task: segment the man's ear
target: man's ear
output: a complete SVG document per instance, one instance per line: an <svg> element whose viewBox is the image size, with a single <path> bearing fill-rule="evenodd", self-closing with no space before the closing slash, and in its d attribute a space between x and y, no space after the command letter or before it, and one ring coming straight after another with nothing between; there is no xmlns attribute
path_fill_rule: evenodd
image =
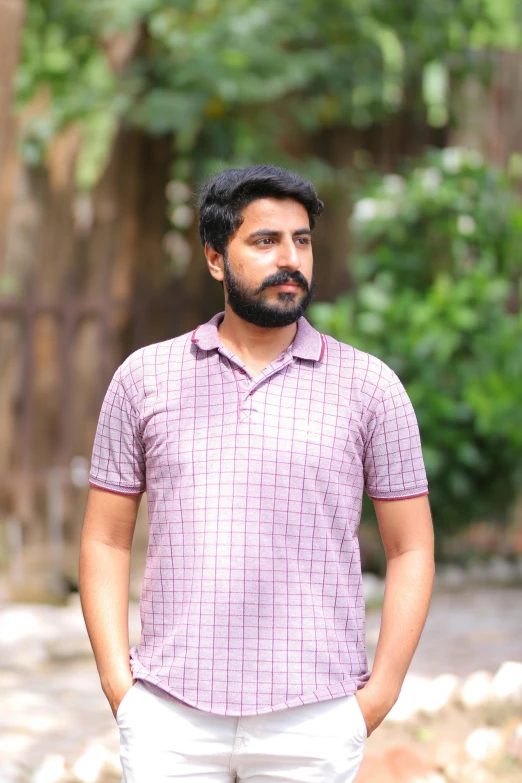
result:
<svg viewBox="0 0 522 783"><path fill-rule="evenodd" d="M220 282L223 282L224 278L224 262L223 255L214 249L206 242L204 250L210 274L215 279Z"/></svg>

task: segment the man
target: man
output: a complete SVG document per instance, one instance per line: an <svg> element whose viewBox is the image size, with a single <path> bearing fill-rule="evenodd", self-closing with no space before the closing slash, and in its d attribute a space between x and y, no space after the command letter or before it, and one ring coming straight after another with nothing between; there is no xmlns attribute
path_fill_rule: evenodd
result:
<svg viewBox="0 0 522 783"><path fill-rule="evenodd" d="M433 580L433 534L417 422L407 394L394 372L378 359L317 332L302 316L314 292L311 234L323 206L312 185L293 173L267 165L223 172L205 185L200 202L200 229L210 275L224 286L225 310L189 334L138 350L116 372L103 405L93 452L90 493L82 538L79 579L82 605L103 688L118 723L124 783L162 783L166 780L347 783L356 777L366 738L382 721L395 702L425 622ZM357 535L364 489L373 499L387 559L387 577L381 629L373 670L368 673L364 639L364 606ZM149 515L149 546L141 602L142 633L140 644L129 651L127 618L130 549L139 501L146 489Z"/></svg>

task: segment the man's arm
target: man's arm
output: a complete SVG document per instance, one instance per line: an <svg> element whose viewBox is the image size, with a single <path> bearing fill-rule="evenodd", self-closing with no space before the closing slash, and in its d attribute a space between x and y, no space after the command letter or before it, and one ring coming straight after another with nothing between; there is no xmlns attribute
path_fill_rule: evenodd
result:
<svg viewBox="0 0 522 783"><path fill-rule="evenodd" d="M120 702L133 683L129 660L128 616L130 564L131 547L141 495L118 494L91 487L89 494L82 533L79 568L79 587L82 608L88 633L93 650L103 690L115 715Z"/></svg>
<svg viewBox="0 0 522 783"><path fill-rule="evenodd" d="M367 685L357 692L357 697L367 724L369 734L381 723L396 701L425 623L431 597L434 575L434 544L433 527L427 495L403 500L373 500L387 561L386 584L380 631L372 673Z"/></svg>

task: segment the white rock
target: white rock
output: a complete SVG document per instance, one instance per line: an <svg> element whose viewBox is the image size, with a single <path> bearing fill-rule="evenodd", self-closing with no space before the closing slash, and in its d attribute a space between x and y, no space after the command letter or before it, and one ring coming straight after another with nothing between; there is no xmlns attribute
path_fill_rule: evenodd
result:
<svg viewBox="0 0 522 783"><path fill-rule="evenodd" d="M396 722L403 722L411 719L421 708L421 704L428 702L431 681L427 678L415 675L407 675L402 687L397 701L386 718Z"/></svg>
<svg viewBox="0 0 522 783"><path fill-rule="evenodd" d="M18 783L25 778L23 778L23 772L19 765L18 765L13 762L9 762L5 763L0 763L0 779L1 783Z"/></svg>
<svg viewBox="0 0 522 783"><path fill-rule="evenodd" d="M28 638L21 642L10 642L8 641L0 643L0 669L21 671L28 672L36 670L42 666L48 659L46 647L39 639L32 639Z"/></svg>
<svg viewBox="0 0 522 783"><path fill-rule="evenodd" d="M65 773L65 762L63 756L57 755L47 755L44 760L32 777L32 783L56 783L64 777Z"/></svg>
<svg viewBox="0 0 522 783"><path fill-rule="evenodd" d="M450 702L457 691L459 686L459 680L455 675L449 674L445 674L437 677L430 683L425 692L424 699L420 705L420 709L425 712L432 713L438 712Z"/></svg>
<svg viewBox="0 0 522 783"><path fill-rule="evenodd" d="M456 763L449 766L446 771L447 780L453 783L493 783L493 780L489 772L475 762L469 762L465 764Z"/></svg>
<svg viewBox="0 0 522 783"><path fill-rule="evenodd" d="M28 671L36 669L48 660L68 658L90 657L92 653L81 610L77 603L62 607L22 605L7 608L0 613L0 668Z"/></svg>
<svg viewBox="0 0 522 783"><path fill-rule="evenodd" d="M121 760L119 754L107 751L107 752L104 764L107 770L109 770L121 776L122 772Z"/></svg>
<svg viewBox="0 0 522 783"><path fill-rule="evenodd" d="M32 635L36 635L38 631L38 614L33 608L21 606L19 607L10 607L2 612L0 619L0 637L2 641L2 645L11 645L24 640Z"/></svg>
<svg viewBox="0 0 522 783"><path fill-rule="evenodd" d="M45 646L45 641L51 632L52 625L46 621L48 607L36 607L22 605L10 607L0 613L0 667L8 669L18 669L27 670L36 668L46 661L47 657Z"/></svg>
<svg viewBox="0 0 522 783"><path fill-rule="evenodd" d="M25 752L34 742L34 738L21 733L9 733L3 730L0 736L0 759L6 759L9 757L19 758L21 754ZM0 782L2 779L0 776Z"/></svg>
<svg viewBox="0 0 522 783"><path fill-rule="evenodd" d="M499 754L503 746L503 736L500 730L492 728L480 728L473 731L466 739L465 748L468 757L477 762L484 762L492 759Z"/></svg>
<svg viewBox="0 0 522 783"><path fill-rule="evenodd" d="M60 730L62 723L58 716L55 716L47 714L38 714L30 715L26 714L25 716L21 716L22 718L23 725L32 732L38 735L46 735Z"/></svg>
<svg viewBox="0 0 522 783"><path fill-rule="evenodd" d="M493 679L492 674L486 671L476 671L467 677L460 690L459 697L462 704L468 708L473 708L483 704L488 700L491 694L491 687Z"/></svg>
<svg viewBox="0 0 522 783"><path fill-rule="evenodd" d="M488 564L489 577L491 581L505 583L509 583L515 580L517 576L517 570L514 564L502 557L493 557Z"/></svg>
<svg viewBox="0 0 522 783"><path fill-rule="evenodd" d="M441 675L432 680L425 677L408 674L404 682L398 700L386 718L396 722L407 721L419 712L435 713L445 707L452 699L458 690L460 683L459 679L451 674Z"/></svg>
<svg viewBox="0 0 522 783"><path fill-rule="evenodd" d="M105 747L99 744L91 744L76 762L73 768L74 775L83 783L95 783L97 780L106 761L112 762L111 756Z"/></svg>
<svg viewBox="0 0 522 783"><path fill-rule="evenodd" d="M462 748L460 743L454 739L452 740L445 739L439 737L434 747L433 762L434 767L444 772L448 769L453 767L458 764L462 756Z"/></svg>
<svg viewBox="0 0 522 783"><path fill-rule="evenodd" d="M511 661L503 663L494 677L491 686L491 692L493 697L503 700L513 701L522 705L522 663Z"/></svg>

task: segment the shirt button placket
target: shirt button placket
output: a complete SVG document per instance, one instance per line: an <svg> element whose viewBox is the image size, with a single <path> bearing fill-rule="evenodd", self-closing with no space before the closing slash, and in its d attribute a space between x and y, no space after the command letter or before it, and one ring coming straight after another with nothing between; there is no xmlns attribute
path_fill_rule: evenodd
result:
<svg viewBox="0 0 522 783"><path fill-rule="evenodd" d="M241 418L246 417L248 420L250 409L250 394L252 393L249 388L253 382L247 373L245 369L236 365L235 370L239 377L239 388L241 391L241 395L240 410Z"/></svg>

